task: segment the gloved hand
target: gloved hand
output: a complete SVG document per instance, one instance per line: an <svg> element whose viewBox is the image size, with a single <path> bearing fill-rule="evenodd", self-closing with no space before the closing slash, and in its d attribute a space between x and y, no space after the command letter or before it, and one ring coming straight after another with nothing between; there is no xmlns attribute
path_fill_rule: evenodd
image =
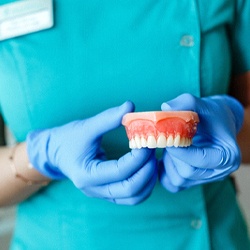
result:
<svg viewBox="0 0 250 250"><path fill-rule="evenodd" d="M101 198L120 204L136 204L146 199L150 194L155 184L157 177L157 173L156 160L153 151L148 149L138 150L133 150L117 160L105 160L105 154L100 148L102 136L107 132L120 126L122 118L125 113L133 111L134 107L131 102L125 102L122 106L109 109L91 118L72 122L62 126L50 129L32 132L27 135L27 150L30 162L38 171L52 179L60 179L69 178L75 185L79 189L88 196Z"/></svg>
<svg viewBox="0 0 250 250"><path fill-rule="evenodd" d="M184 148L168 148L164 149L163 157L160 166L160 178L161 182L165 188L172 192L176 192L190 187L195 185L221 180L234 171L239 167L241 160L241 154L236 140L236 136L242 126L244 113L241 104L235 99L226 95L219 95L210 97L200 98L195 97L189 94L184 94L166 103L162 103L162 110L191 110L198 113L200 120L196 134L193 139L193 143L190 147Z"/></svg>

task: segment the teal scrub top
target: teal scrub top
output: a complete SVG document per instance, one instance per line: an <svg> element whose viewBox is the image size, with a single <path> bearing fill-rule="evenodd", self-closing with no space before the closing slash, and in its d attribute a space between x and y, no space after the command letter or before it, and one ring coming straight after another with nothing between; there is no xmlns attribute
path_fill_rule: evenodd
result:
<svg viewBox="0 0 250 250"><path fill-rule="evenodd" d="M11 130L17 141L23 141L29 131L61 125L76 119L85 119L113 106L119 105L128 99L135 103L137 111L160 110L161 103L169 100L185 92L198 96L204 96L227 93L229 83L232 73L241 73L250 69L250 33L248 27L250 20L250 0L180 0L176 1L160 0L57 0L53 2L54 26L49 29L6 40L0 42L0 100L1 112L7 125ZM240 250L250 249L246 226L236 200L235 190L229 178L223 181L199 186L174 194L170 193L157 183L150 197L142 203L135 206L125 206L113 204L103 200L87 197L69 181L54 182L41 190L18 206L16 225L11 250L39 250L120 249L157 249L182 250L235 249ZM127 138L123 127L104 135L103 146L109 158L117 158L129 151ZM0 5L16 1L0 0Z"/></svg>

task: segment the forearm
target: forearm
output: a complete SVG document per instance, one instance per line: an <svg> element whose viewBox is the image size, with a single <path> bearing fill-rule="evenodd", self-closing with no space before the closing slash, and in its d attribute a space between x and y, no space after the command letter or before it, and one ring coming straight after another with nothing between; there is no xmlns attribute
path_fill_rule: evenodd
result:
<svg viewBox="0 0 250 250"><path fill-rule="evenodd" d="M36 181L41 181L41 184L29 185L19 177L16 177L11 168L11 163L9 158L12 153L13 148L7 147L0 147L0 167L1 171L0 180L0 207L11 205L18 203L24 200L40 189L43 185L42 186L42 181L49 181L49 179L42 175L33 168L32 169L28 168L28 158L26 150L26 144L22 143L16 148L14 157L13 162L18 173L24 177L29 180Z"/></svg>

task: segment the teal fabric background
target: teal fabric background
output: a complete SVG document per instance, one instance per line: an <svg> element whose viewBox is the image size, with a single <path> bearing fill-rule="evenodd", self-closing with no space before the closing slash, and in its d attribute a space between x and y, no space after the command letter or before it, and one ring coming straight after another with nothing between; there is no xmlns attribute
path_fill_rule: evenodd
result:
<svg viewBox="0 0 250 250"><path fill-rule="evenodd" d="M250 9L247 1L238 1L237 7L234 0L208 1L182 0L178 1L158 0L140 0L136 1L112 0L56 0L54 4L55 26L51 29L0 42L0 104L5 121L18 141L23 141L30 130L57 126L76 119L84 119L112 106L119 105L127 100L134 101L137 111L160 110L161 103L186 92L199 96L227 93L232 69L238 72L248 69L250 60L247 37L242 35L239 42L235 43L234 35L235 30L234 23L237 23L237 34L246 34L246 24L250 18L245 10L242 25L235 18L236 13L241 10L243 2ZM157 184L151 197L141 204L133 207L119 206L104 201L86 197L68 181L53 183L20 205L18 211L17 224L12 249L184 249L221 249L221 241L226 249L249 249L245 225L235 201L235 194L230 181L226 181L197 187L175 194L171 194ZM123 127L105 135L103 145L109 158L116 158L128 151L128 142ZM236 53L239 61L244 57L244 65L240 65L233 59ZM246 54L239 53L241 47L247 50ZM223 197L225 201L222 205L219 197ZM0 4L11 2L0 0Z"/></svg>

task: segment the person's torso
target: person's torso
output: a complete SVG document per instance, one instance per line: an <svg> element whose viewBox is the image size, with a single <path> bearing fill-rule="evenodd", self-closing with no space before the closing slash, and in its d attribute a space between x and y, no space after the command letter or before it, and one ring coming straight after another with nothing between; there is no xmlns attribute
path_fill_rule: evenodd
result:
<svg viewBox="0 0 250 250"><path fill-rule="evenodd" d="M8 124L18 140L23 140L29 130L37 128L46 128L65 123L72 120L86 118L113 106L119 105L128 99L135 103L137 111L160 110L161 103L186 92L199 96L226 93L230 75L230 54L227 29L233 17L234 0L210 1L208 9L204 1L189 1L185 0L174 2L164 0L158 1L147 0L135 1L70 1L65 0L54 2L54 28L0 42L0 52L2 60L0 60L0 100L3 114ZM122 128L105 140L106 148L112 157L127 151L127 142ZM113 139L117 132L123 138L118 142ZM14 1L5 1L1 0L0 4Z"/></svg>
<svg viewBox="0 0 250 250"><path fill-rule="evenodd" d="M5 121L19 142L23 140L31 129L53 127L73 120L86 118L113 106L119 105L127 100L134 101L137 111L160 110L161 103L186 92L199 96L226 93L229 84L231 65L230 47L227 30L233 18L234 0L212 1L192 1L146 0L130 1L86 0L82 1L58 0L54 2L54 20L55 24L53 28L0 42L0 105ZM19 214L14 246L20 249L40 243L41 249L79 249L79 245L84 249L147 249L190 249L209 249L210 235L204 193L201 186L176 194L171 194L158 184L148 200L137 206L131 207L119 206L102 201L86 197L69 182L61 182L52 184L19 206ZM129 150L124 127L105 135L103 145L109 158L116 158ZM0 0L0 5L12 1ZM34 239L40 235L36 242L29 239ZM30 229L27 233L25 227Z"/></svg>

